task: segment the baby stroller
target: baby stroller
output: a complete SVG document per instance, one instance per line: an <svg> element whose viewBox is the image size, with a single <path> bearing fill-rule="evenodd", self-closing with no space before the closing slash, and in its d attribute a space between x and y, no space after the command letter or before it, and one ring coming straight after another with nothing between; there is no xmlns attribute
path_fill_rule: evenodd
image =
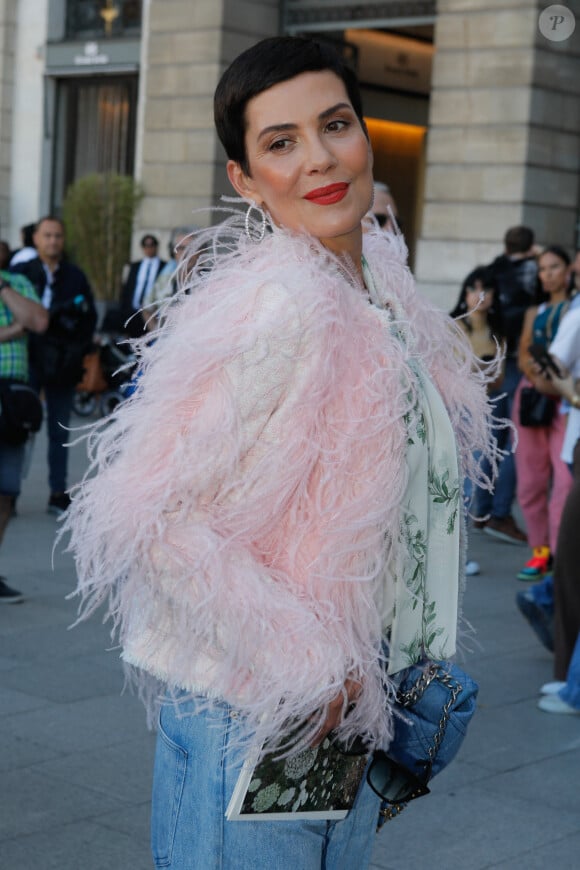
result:
<svg viewBox="0 0 580 870"><path fill-rule="evenodd" d="M135 365L135 358L127 343L110 334L104 333L96 339L94 350L84 358L85 373L83 379L77 387L73 400L73 409L77 415L84 417L91 416L98 410L100 416L107 416L113 412L118 404L128 395L132 387Z"/></svg>

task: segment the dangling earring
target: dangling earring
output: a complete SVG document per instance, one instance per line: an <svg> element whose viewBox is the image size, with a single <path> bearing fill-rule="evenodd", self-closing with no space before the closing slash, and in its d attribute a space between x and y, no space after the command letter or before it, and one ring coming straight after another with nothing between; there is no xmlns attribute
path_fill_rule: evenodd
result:
<svg viewBox="0 0 580 870"><path fill-rule="evenodd" d="M261 242L265 237L267 219L264 210L259 206L255 202L251 201L245 216L245 231L247 236L250 241L257 243ZM254 209L260 217L252 221L251 214Z"/></svg>

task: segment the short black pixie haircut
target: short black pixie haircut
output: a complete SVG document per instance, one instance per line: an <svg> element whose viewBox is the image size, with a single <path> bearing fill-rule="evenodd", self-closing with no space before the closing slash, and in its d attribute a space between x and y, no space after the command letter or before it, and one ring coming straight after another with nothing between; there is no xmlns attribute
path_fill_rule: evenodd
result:
<svg viewBox="0 0 580 870"><path fill-rule="evenodd" d="M228 157L240 165L245 175L250 176L250 172L245 145L246 120L245 111L248 101L273 86L307 72L332 71L343 81L350 101L365 133L369 137L363 119L362 102L356 75L331 44L317 41L309 38L284 36L269 38L261 41L238 56L224 72L217 86L214 97L214 117L216 129Z"/></svg>

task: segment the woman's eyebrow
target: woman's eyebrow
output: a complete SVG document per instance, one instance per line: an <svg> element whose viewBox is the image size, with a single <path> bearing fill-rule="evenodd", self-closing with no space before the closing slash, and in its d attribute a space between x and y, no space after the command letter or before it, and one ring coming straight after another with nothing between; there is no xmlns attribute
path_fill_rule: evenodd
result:
<svg viewBox="0 0 580 870"><path fill-rule="evenodd" d="M297 129L298 124L292 123L285 123L283 124L277 124L266 127L262 129L258 136L258 141L265 136L273 132L280 132L293 130Z"/></svg>
<svg viewBox="0 0 580 870"><path fill-rule="evenodd" d="M349 103L341 102L334 105L320 113L318 117L319 120L324 120L331 115L340 110L345 108L348 109L352 109L352 107Z"/></svg>
<svg viewBox="0 0 580 870"><path fill-rule="evenodd" d="M258 141L266 135L275 132L281 132L295 130L299 126L295 123L282 123L280 124L276 124L263 128L258 135ZM318 115L318 120L324 120L333 114L337 111L345 108L350 109L352 108L349 103L341 102L326 109Z"/></svg>

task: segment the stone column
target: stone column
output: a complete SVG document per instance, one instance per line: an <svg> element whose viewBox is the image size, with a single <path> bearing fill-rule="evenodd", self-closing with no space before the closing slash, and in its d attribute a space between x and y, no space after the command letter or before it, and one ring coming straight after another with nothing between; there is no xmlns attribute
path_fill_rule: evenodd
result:
<svg viewBox="0 0 580 870"><path fill-rule="evenodd" d="M165 239L172 227L181 225L208 223L210 217L191 213L194 209L206 206L217 200L222 193L231 193L224 171L225 157L215 135L213 123L213 94L221 72L238 53L264 36L278 32L278 0L150 0L144 7L143 39L137 155L137 175L144 186L146 195L139 214L135 237L145 231L160 232Z"/></svg>
<svg viewBox="0 0 580 870"><path fill-rule="evenodd" d="M511 0L508 10L503 0L439 0L427 151L425 196L421 238L418 246L416 272L420 288L436 303L447 309L455 299L462 279L476 265L488 262L502 250L502 238L509 225L526 224L534 228L539 243L557 242L569 247L574 245L580 162L579 49L580 16L574 37L558 44L542 37L538 27L539 8L534 0ZM568 7L579 6L578 0L568 1Z"/></svg>
<svg viewBox="0 0 580 870"><path fill-rule="evenodd" d="M0 237L5 239L10 216L11 147L12 143L13 119L14 81L14 58L15 52L17 0L0 0Z"/></svg>

